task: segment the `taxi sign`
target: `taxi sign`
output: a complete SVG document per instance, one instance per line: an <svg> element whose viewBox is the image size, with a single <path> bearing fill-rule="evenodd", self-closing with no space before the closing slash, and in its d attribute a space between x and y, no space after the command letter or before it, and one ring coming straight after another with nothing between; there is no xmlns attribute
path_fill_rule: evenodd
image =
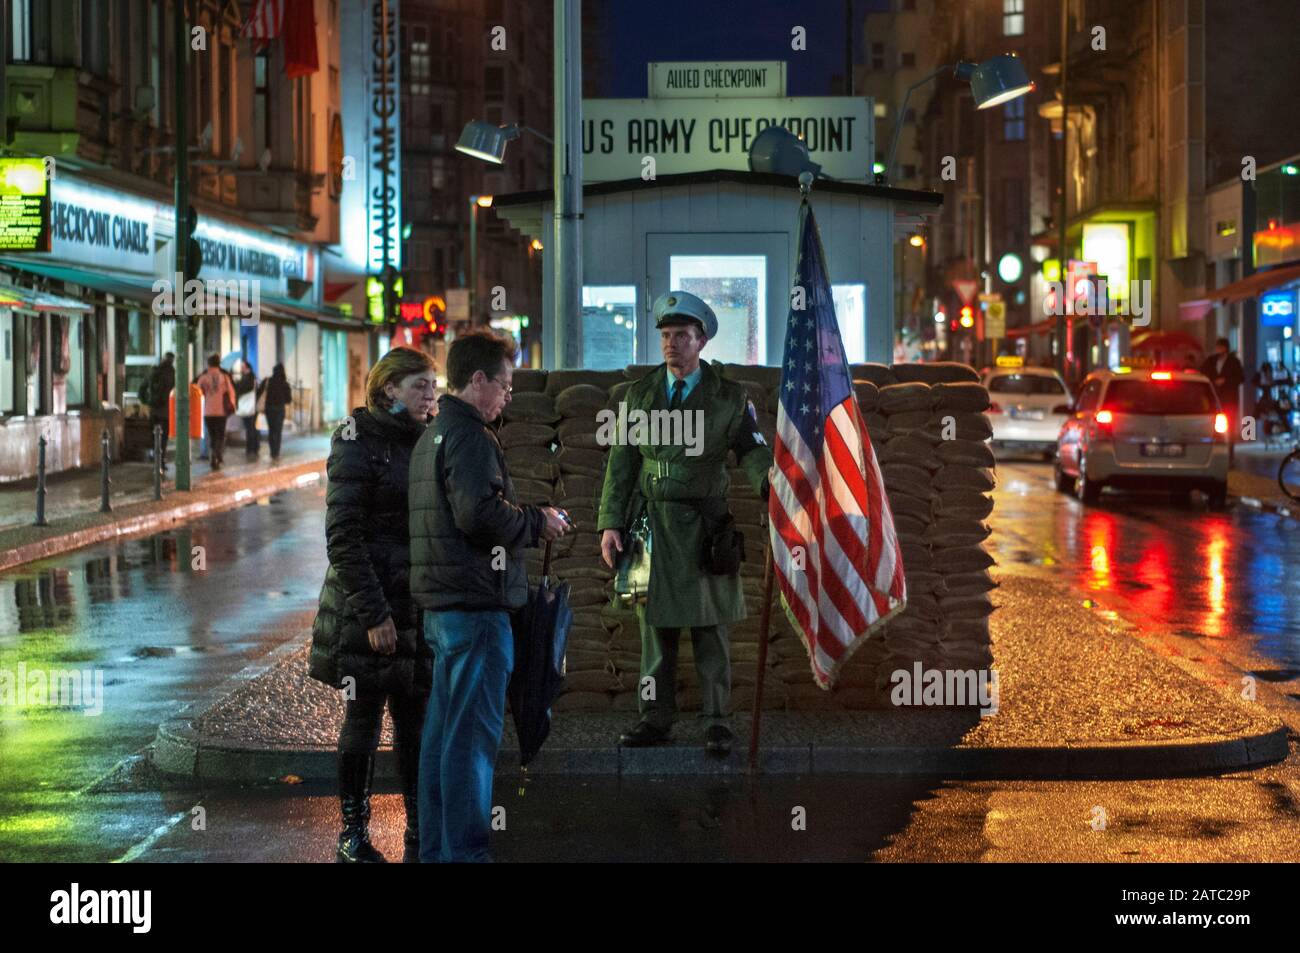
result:
<svg viewBox="0 0 1300 953"><path fill-rule="evenodd" d="M1001 355L996 358L996 366L1000 367L1017 368L1024 366L1024 358L1016 355Z"/></svg>

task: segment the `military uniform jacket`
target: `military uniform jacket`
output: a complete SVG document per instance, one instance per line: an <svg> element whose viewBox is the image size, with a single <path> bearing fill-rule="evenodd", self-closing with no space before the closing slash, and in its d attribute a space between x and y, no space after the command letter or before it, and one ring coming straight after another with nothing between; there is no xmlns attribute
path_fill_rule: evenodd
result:
<svg viewBox="0 0 1300 953"><path fill-rule="evenodd" d="M724 576L708 574L700 567L705 530L696 501L703 499L725 500L729 488L728 451L734 451L755 489L760 489L774 460L758 429L756 417L742 384L722 378L720 366L701 362L701 377L682 404L683 411L702 423L702 434L694 433L699 454L679 440L664 446L643 442L614 443L609 452L598 516L598 529L627 529L630 511L639 492L646 502L651 532L651 568L646 610L647 625L669 628L728 624L746 617L739 575ZM663 364L627 389L624 398L627 413L668 410L667 367ZM747 540L748 546L761 545L762 540Z"/></svg>

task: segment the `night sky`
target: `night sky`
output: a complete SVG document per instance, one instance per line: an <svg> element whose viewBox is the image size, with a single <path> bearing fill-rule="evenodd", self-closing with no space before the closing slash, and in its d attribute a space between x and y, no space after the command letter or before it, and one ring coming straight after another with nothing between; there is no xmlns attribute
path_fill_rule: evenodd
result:
<svg viewBox="0 0 1300 953"><path fill-rule="evenodd" d="M843 72L845 2L853 3L855 63L861 61L861 19L867 12L888 8L888 0L665 0L636 3L625 0L606 0L607 20L603 37L584 37L585 43L600 42L608 60L609 88L599 92L603 98L642 98L646 96L646 63L657 61L693 60L784 60L787 64L787 91L790 96L843 95L843 86L832 87L832 76ZM807 51L791 50L791 30L796 24L807 28Z"/></svg>

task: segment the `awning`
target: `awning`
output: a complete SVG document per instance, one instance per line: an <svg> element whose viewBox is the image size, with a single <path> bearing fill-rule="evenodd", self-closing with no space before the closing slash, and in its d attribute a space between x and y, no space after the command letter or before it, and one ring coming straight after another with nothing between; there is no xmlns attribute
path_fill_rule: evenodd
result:
<svg viewBox="0 0 1300 953"><path fill-rule="evenodd" d="M1006 334L1007 338L1015 338L1024 337L1038 333L1047 333L1053 331L1055 327L1055 318L1053 317L1026 326L1007 329Z"/></svg>
<svg viewBox="0 0 1300 953"><path fill-rule="evenodd" d="M1214 290L1198 298L1186 300L1179 305L1184 317L1188 319L1195 319L1204 315L1208 308L1221 303L1231 303L1255 297L1269 290L1294 281L1300 281L1300 263L1261 271Z"/></svg>
<svg viewBox="0 0 1300 953"><path fill-rule="evenodd" d="M18 308L38 312L91 312L93 307L81 301L33 289L7 285L0 287L0 307Z"/></svg>
<svg viewBox="0 0 1300 953"><path fill-rule="evenodd" d="M95 272L39 261L6 257L0 259L0 265L38 275L84 286L116 297L147 304L152 302L156 295L152 288L153 277ZM78 310L91 310L88 306Z"/></svg>

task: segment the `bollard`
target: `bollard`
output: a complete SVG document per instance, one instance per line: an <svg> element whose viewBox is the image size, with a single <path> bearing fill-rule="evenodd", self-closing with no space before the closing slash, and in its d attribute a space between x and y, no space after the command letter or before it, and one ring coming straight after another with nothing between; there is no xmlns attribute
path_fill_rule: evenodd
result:
<svg viewBox="0 0 1300 953"><path fill-rule="evenodd" d="M164 452L162 442L162 430L161 425L155 424L153 429L154 441L154 501L162 500L162 469L164 465Z"/></svg>
<svg viewBox="0 0 1300 953"><path fill-rule="evenodd" d="M35 526L45 526L49 525L45 517L46 489L45 481L46 465L46 450L47 440L45 436L41 435L38 442L38 460L36 498L36 513Z"/></svg>
<svg viewBox="0 0 1300 953"><path fill-rule="evenodd" d="M100 512L111 512L110 495L110 482L109 469L110 463L109 448L110 434L106 428L102 433L101 444L101 503Z"/></svg>

